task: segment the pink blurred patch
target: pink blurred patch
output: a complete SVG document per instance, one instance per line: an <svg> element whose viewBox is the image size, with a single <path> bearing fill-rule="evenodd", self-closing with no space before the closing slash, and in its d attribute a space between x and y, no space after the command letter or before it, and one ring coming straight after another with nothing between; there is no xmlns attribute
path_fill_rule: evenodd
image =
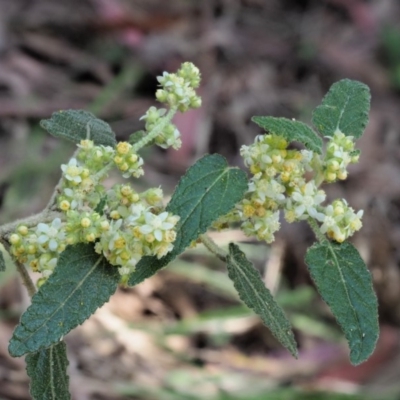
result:
<svg viewBox="0 0 400 400"><path fill-rule="evenodd" d="M97 9L98 15L102 22L106 24L114 25L118 25L118 22L122 21L126 21L127 11L123 6L118 0L93 0L93 3ZM141 30L134 27L123 27L118 30L116 37L119 42L129 47L136 48L141 45L144 35Z"/></svg>

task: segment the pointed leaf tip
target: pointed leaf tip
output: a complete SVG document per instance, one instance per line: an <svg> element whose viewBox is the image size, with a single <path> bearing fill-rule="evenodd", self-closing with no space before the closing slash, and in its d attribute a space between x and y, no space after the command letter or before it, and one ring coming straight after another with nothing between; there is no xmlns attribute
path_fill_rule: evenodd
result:
<svg viewBox="0 0 400 400"><path fill-rule="evenodd" d="M276 338L284 347L288 349L293 356L297 358L298 354L297 347L290 323L286 317L283 311L274 299L270 292L266 287L260 275L236 244L231 243L229 246L229 253L227 260L228 275L233 282L238 293L243 302L258 315Z"/></svg>
<svg viewBox="0 0 400 400"><path fill-rule="evenodd" d="M369 120L370 100L370 91L367 85L353 80L345 79L333 84L324 98L321 105L314 110L312 118L312 123L321 134L326 137L332 137L337 129L347 136L351 136L358 138L362 135Z"/></svg>
<svg viewBox="0 0 400 400"><path fill-rule="evenodd" d="M62 111L54 112L50 119L41 120L40 125L53 136L63 138L71 141L77 144L82 140L90 138L96 145L101 145L115 147L116 143L115 135L110 126L104 121L99 119L89 112L84 110L64 110Z"/></svg>
<svg viewBox="0 0 400 400"><path fill-rule="evenodd" d="M267 131L268 133L278 135L284 137L288 142L295 141L302 143L307 149L319 154L322 152L322 139L308 126L302 122L285 118L258 116L252 117L252 121Z"/></svg>
<svg viewBox="0 0 400 400"><path fill-rule="evenodd" d="M309 268L311 276L315 283L321 296L330 307L333 314L342 328L350 347L350 361L355 365L362 363L371 355L375 348L379 333L377 298L373 290L371 275L365 265L356 248L350 243L337 244L326 241L322 243L317 243L307 250L305 261Z"/></svg>

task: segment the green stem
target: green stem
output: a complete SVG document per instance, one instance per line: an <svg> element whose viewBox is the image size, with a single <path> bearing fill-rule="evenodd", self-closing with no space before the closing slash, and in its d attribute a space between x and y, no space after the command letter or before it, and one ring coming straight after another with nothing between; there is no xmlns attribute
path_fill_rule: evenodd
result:
<svg viewBox="0 0 400 400"><path fill-rule="evenodd" d="M111 168L115 165L113 161L111 161L111 162L107 164L99 171L94 175L93 180L96 184L103 179L103 178Z"/></svg>
<svg viewBox="0 0 400 400"><path fill-rule="evenodd" d="M321 233L319 226L316 220L312 218L308 218L307 221L309 225L312 229L318 241L322 243L322 242L327 241L327 239L325 235Z"/></svg>
<svg viewBox="0 0 400 400"><path fill-rule="evenodd" d="M199 237L204 246L219 259L224 262L226 262L227 258L227 253L216 244L207 234L204 234Z"/></svg>
<svg viewBox="0 0 400 400"><path fill-rule="evenodd" d="M52 211L46 208L43 211L37 214L5 224L0 227L0 238L5 238L11 233L15 232L19 225L24 225L28 227L28 228L33 227L38 225L38 223L42 222L46 223L51 221L58 217L62 217L62 214L60 212Z"/></svg>
<svg viewBox="0 0 400 400"><path fill-rule="evenodd" d="M14 260L18 272L20 275L24 285L26 286L29 296L32 297L36 292L36 288L26 268L22 263L17 260Z"/></svg>
<svg viewBox="0 0 400 400"><path fill-rule="evenodd" d="M36 288L26 268L22 263L17 260L14 260L16 267L17 270L22 279L23 283L26 287L29 295L31 298L36 292ZM8 242L5 239L1 238L0 241L3 245L5 250L9 253L10 246Z"/></svg>
<svg viewBox="0 0 400 400"><path fill-rule="evenodd" d="M159 123L155 125L153 129L143 138L139 141L133 145L133 149L136 153L142 148L155 139L165 128L170 122L177 111L177 108L173 107L169 111L164 117L160 118L160 119Z"/></svg>

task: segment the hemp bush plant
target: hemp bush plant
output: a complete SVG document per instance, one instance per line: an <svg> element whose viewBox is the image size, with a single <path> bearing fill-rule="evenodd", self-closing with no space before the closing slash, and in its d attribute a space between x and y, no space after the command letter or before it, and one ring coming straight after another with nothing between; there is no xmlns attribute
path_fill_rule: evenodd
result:
<svg viewBox="0 0 400 400"><path fill-rule="evenodd" d="M357 162L360 154L355 148L355 140L361 136L368 121L370 96L368 87L356 81L343 80L333 85L319 107L314 110L312 121L316 131L304 123L283 118L258 116L251 119L267 132L257 137L252 145L240 148L250 179L242 169L229 167L225 159L218 154L202 156L182 177L168 205L163 206L163 191L156 187L139 193L130 182L106 187L103 182L113 167L126 178L143 176L141 149L149 145L180 148L180 133L171 121L174 114L202 106L196 91L200 83L200 72L192 63L184 63L175 74L166 72L157 79L160 85L155 97L167 108L150 107L144 116L145 130L132 134L128 142L117 142L110 126L87 111L70 110L57 112L40 123L50 134L76 142L77 149L72 158L61 166L61 177L47 206L40 214L0 226L0 241L14 262L32 298L32 303L23 315L11 338L9 350L13 357L26 356L27 372L31 379L31 394L34 399L69 399L66 347L62 337L82 323L110 298L119 284L134 286L159 271L190 246L199 242L226 263L229 276L244 303L258 315L284 347L297 357L297 347L289 321L264 284L259 274L236 244L230 243L228 252L218 247L205 232L209 229L223 229L232 224L239 225L246 235L271 243L280 227L280 215L289 222L308 221L318 241L306 252L305 260L315 284L343 330L350 348L350 360L354 365L365 361L373 351L379 334L376 297L373 291L371 276L356 249L346 240L361 228L362 211L354 211L345 199L337 199L328 205L322 185L346 179L348 165ZM27 268L42 274L35 287L31 280ZM302 150L287 147L294 141L300 143ZM0 270L6 267L0 252Z"/></svg>

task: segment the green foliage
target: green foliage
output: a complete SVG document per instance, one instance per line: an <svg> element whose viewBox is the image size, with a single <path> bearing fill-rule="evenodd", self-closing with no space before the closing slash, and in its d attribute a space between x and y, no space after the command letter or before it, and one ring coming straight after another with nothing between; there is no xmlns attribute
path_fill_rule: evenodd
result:
<svg viewBox="0 0 400 400"><path fill-rule="evenodd" d="M68 390L69 380L67 373L68 362L65 343L62 341L53 345L46 349L39 350L38 352L28 354L26 358L26 365L27 373L31 380L30 389L30 394L34 400L68 400L71 398Z"/></svg>
<svg viewBox="0 0 400 400"><path fill-rule="evenodd" d="M78 144L79 144L81 140L88 139L93 140L94 144L115 147L116 143L115 135L110 126L105 122L97 118L90 112L82 110L66 110L53 113L50 119L42 120L39 124L47 131L54 136L66 139Z"/></svg>
<svg viewBox="0 0 400 400"><path fill-rule="evenodd" d="M217 155L206 155L189 168L178 184L166 210L181 217L177 227L177 235L174 245L174 249L164 257L160 259L156 257L143 257L139 262L134 273L130 277L128 284L133 286L153 275L184 251L187 247L210 227L213 222L230 211L238 201L242 199L244 193L247 188L247 176L241 169L229 167L224 157Z"/></svg>
<svg viewBox="0 0 400 400"><path fill-rule="evenodd" d="M15 330L9 346L10 354L16 357L43 349L57 342L72 329L85 321L98 308L103 305L116 290L119 279L118 269L112 266L101 256L94 252L92 245L88 244L71 245L62 253L54 272L46 282L32 298L32 304L22 316L20 323Z"/></svg>
<svg viewBox="0 0 400 400"><path fill-rule="evenodd" d="M379 333L377 300L373 290L371 276L357 250L349 243L337 244L326 241L313 245L307 252L305 260L310 270L311 275L323 299L330 307L333 313L344 332L350 347L350 360L355 365L359 364L367 359L374 350Z"/></svg>
<svg viewBox="0 0 400 400"><path fill-rule="evenodd" d="M3 255L0 249L0 271L4 271L10 255L17 264L30 293L35 293L34 285L22 268L25 263L42 274L40 290L32 297L32 304L22 316L10 342L9 353L15 357L27 354L27 371L32 380L31 393L34 399L69 399L66 347L62 339L70 330L82 323L110 298L120 281L132 286L153 275L172 261L199 238L212 253L227 262L228 278L215 271L212 275L194 274L192 264L183 270L193 278L206 283L229 298L239 298L258 315L284 347L297 357L297 347L289 321L265 285L260 275L236 244L230 243L228 254L204 234L211 226L220 228L240 222L245 234L271 243L280 227L279 214L282 209L287 222L308 221L319 241L307 251L306 262L318 289L342 328L349 344L351 362L356 365L366 360L374 350L379 333L377 302L370 275L357 250L345 240L362 227L362 210L355 212L344 199L337 199L327 206L323 204L327 196L320 184L347 179L347 165L358 161L359 151L354 149L354 139L361 136L368 121L370 96L368 87L362 83L345 79L332 86L320 106L315 109L312 120L319 133L328 139L324 152L322 138L310 127L301 122L284 118L256 116L251 119L269 134L240 150L245 164L253 176L249 181L244 171L230 167L221 155L206 155L189 168L178 184L169 204L164 208L162 189L156 187L139 194L129 183L110 187L101 184L115 165L125 178L141 176L143 160L138 152L148 144L176 148L181 145L179 131L171 121L176 112L200 107L202 101L195 91L200 83L200 71L192 63L184 63L176 74L165 73L157 78L161 88L155 97L170 109L151 107L144 116L146 130L133 133L127 142L117 143L110 126L87 111L77 110L59 111L40 124L53 135L70 140L80 147L68 164L62 166L63 175L48 205L40 214L0 227L0 240L7 245ZM311 302L311 297L296 297L292 293L286 300L286 305L293 305L305 300ZM291 316L294 326L310 325L310 320ZM310 151L301 151L287 146L292 140L302 144ZM122 78L115 84L118 91L124 87ZM64 249L67 243L78 243Z"/></svg>
<svg viewBox="0 0 400 400"><path fill-rule="evenodd" d="M288 349L294 357L297 357L297 347L290 324L283 312L273 298L270 292L265 286L260 275L246 258L243 252L235 244L231 243L229 247L229 254L227 257L228 274L240 296L244 303L256 313L279 341L282 345Z"/></svg>
<svg viewBox="0 0 400 400"><path fill-rule="evenodd" d="M0 250L0 272L1 272L5 271L6 267L5 261L4 258L3 254Z"/></svg>
<svg viewBox="0 0 400 400"><path fill-rule="evenodd" d="M254 116L251 120L271 134L274 134L282 136L288 141L297 141L305 145L306 148L320 155L322 147L322 140L309 126L299 121L282 118L259 116Z"/></svg>
<svg viewBox="0 0 400 400"><path fill-rule="evenodd" d="M332 85L330 89L324 98L321 105L316 108L313 113L312 121L314 125L321 134L326 137L332 137L337 129L347 136L351 136L358 138L362 135L369 119L368 115L370 107L370 92L368 86L360 82L347 79L344 79Z"/></svg>
<svg viewBox="0 0 400 400"><path fill-rule="evenodd" d="M104 215L104 208L106 207L107 201L107 197L105 196L103 197L102 197L97 205L94 210L96 212L101 215Z"/></svg>

